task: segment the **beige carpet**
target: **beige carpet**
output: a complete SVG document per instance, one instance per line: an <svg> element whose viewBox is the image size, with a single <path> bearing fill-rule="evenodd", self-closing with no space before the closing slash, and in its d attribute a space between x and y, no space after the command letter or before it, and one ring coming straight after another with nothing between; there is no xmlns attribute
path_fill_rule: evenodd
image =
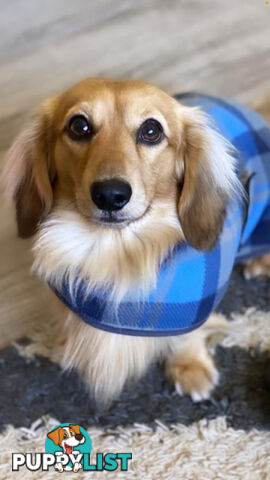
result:
<svg viewBox="0 0 270 480"><path fill-rule="evenodd" d="M202 420L188 427L181 425L172 425L170 429L157 421L155 432L144 425L136 424L132 427L124 429L120 428L105 433L99 429L88 429L94 446L93 453L100 452L132 452L133 457L128 472L96 472L62 473L69 478L88 479L98 479L103 478L116 479L171 480L270 480L270 463L269 454L270 432L265 433L254 430L248 433L227 427L225 419L221 417L209 422ZM28 430L8 427L5 437L1 439L1 457L0 480L6 480L11 478L35 480L41 478L48 480L54 479L59 473L52 468L49 472L30 472L23 470L16 472L10 472L10 451L25 452L44 452L44 440L48 431L59 423L54 419L44 417Z"/></svg>

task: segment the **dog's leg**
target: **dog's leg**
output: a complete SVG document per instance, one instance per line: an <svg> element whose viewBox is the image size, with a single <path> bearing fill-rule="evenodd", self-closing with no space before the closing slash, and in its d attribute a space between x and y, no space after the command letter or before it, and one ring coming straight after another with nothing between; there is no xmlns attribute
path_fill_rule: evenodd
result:
<svg viewBox="0 0 270 480"><path fill-rule="evenodd" d="M257 277L261 276L265 276L270 277L270 254L268 254L261 257L251 260L247 262L244 268L244 275L247 280Z"/></svg>
<svg viewBox="0 0 270 480"><path fill-rule="evenodd" d="M183 342L179 343L179 348L178 352L174 352L167 360L165 370L168 380L174 385L176 390L179 395L187 394L191 396L192 400L196 402L209 398L211 391L218 382L218 373L216 369L212 358L207 351L202 337L190 334Z"/></svg>
<svg viewBox="0 0 270 480"><path fill-rule="evenodd" d="M82 464L77 462L74 464L74 466L73 471L75 472L79 472L77 471L82 468Z"/></svg>
<svg viewBox="0 0 270 480"><path fill-rule="evenodd" d="M151 363L155 360L163 356L168 341L161 338L139 337L111 333L94 328L82 321L71 312L69 312L66 319L65 329L66 341L64 346L63 357L61 363L64 369L76 369L84 379L90 391L94 396L97 401L105 406L109 406L111 401L117 397L121 392L127 380L140 378L145 372Z"/></svg>
<svg viewBox="0 0 270 480"><path fill-rule="evenodd" d="M64 369L70 369L75 368L83 377L90 391L98 402L106 406L120 394L126 382L131 379L135 380L141 377L146 371L150 364L157 360L166 359L166 372L169 379L176 387L179 393L188 393L195 401L208 397L212 389L218 381L218 374L212 359L207 350L206 342L210 340L213 345L213 337L220 336L227 329L227 324L223 317L213 314L201 328L190 334L171 337L136 337L110 333L91 327L69 311L66 318L65 329L66 340L64 345L61 363Z"/></svg>
<svg viewBox="0 0 270 480"><path fill-rule="evenodd" d="M61 463L56 463L55 465L55 469L59 471L61 474L64 470L64 469Z"/></svg>
<svg viewBox="0 0 270 480"><path fill-rule="evenodd" d="M212 314L206 323L199 329L191 333L177 337L171 338L171 351L166 360L165 365L165 372L168 379L175 387L176 391L181 395L187 394L196 402L209 398L212 389L217 385L219 376L207 347L207 337L224 335L228 327L226 320L221 316L217 314Z"/></svg>

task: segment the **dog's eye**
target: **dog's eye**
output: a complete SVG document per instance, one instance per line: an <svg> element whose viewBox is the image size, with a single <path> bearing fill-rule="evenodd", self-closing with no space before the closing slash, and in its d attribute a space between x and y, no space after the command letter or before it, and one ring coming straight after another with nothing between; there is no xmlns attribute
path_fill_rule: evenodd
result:
<svg viewBox="0 0 270 480"><path fill-rule="evenodd" d="M65 432L63 436L64 439L67 438L67 434Z"/></svg>
<svg viewBox="0 0 270 480"><path fill-rule="evenodd" d="M80 140L88 139L91 135L93 132L91 125L87 118L82 115L75 115L70 118L70 119L67 126L67 132L70 138L77 141Z"/></svg>
<svg viewBox="0 0 270 480"><path fill-rule="evenodd" d="M151 144L157 144L161 142L164 137L164 134L163 129L161 125L157 120L153 119L146 119L140 127L138 131L137 137L137 141L140 143Z"/></svg>

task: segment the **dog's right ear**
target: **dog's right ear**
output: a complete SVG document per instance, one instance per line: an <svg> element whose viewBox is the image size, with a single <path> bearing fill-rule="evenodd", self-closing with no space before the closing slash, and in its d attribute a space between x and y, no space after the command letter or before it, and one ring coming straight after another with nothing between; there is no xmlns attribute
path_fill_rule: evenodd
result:
<svg viewBox="0 0 270 480"><path fill-rule="evenodd" d="M47 100L42 106L30 125L18 135L13 144L7 153L4 161L4 165L1 176L1 183L6 199L15 201L16 207L16 214L18 230L18 235L23 238L29 237L35 233L38 224L50 211L53 197L52 184L55 175L52 156L50 152L50 140L52 104L53 100Z"/></svg>
<svg viewBox="0 0 270 480"><path fill-rule="evenodd" d="M47 437L52 440L55 444L56 445L58 445L59 441L59 426L58 428L47 434Z"/></svg>
<svg viewBox="0 0 270 480"><path fill-rule="evenodd" d="M236 162L232 146L211 126L208 116L200 109L181 106L177 105L178 118L182 121L182 141L176 162L177 174L180 187L180 194L177 209L180 222L183 232L187 241L192 247L202 251L209 250L215 245L223 226L228 202L233 198L242 199L242 187L237 176L235 166Z"/></svg>

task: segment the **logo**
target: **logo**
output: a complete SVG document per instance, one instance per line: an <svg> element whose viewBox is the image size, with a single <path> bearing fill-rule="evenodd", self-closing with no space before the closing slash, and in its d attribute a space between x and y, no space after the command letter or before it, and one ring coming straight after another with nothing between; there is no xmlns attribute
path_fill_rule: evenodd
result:
<svg viewBox="0 0 270 480"><path fill-rule="evenodd" d="M60 472L67 471L72 471L76 472L83 468L82 460L84 453L91 454L92 445L91 440L87 432L83 428L78 425L72 424L62 424L47 434L47 437L45 443L45 453L52 454L56 457L55 469Z"/></svg>
<svg viewBox="0 0 270 480"><path fill-rule="evenodd" d="M113 471L117 470L128 471L128 461L133 458L131 453L96 453L94 460L91 455L92 449L92 443L89 435L85 429L77 424L71 423L64 423L59 425L48 433L45 442L45 453L12 453L12 470L17 471L22 468L26 468L31 471L36 471L38 470L47 471L52 468L59 472L77 472L81 470L86 471Z"/></svg>

